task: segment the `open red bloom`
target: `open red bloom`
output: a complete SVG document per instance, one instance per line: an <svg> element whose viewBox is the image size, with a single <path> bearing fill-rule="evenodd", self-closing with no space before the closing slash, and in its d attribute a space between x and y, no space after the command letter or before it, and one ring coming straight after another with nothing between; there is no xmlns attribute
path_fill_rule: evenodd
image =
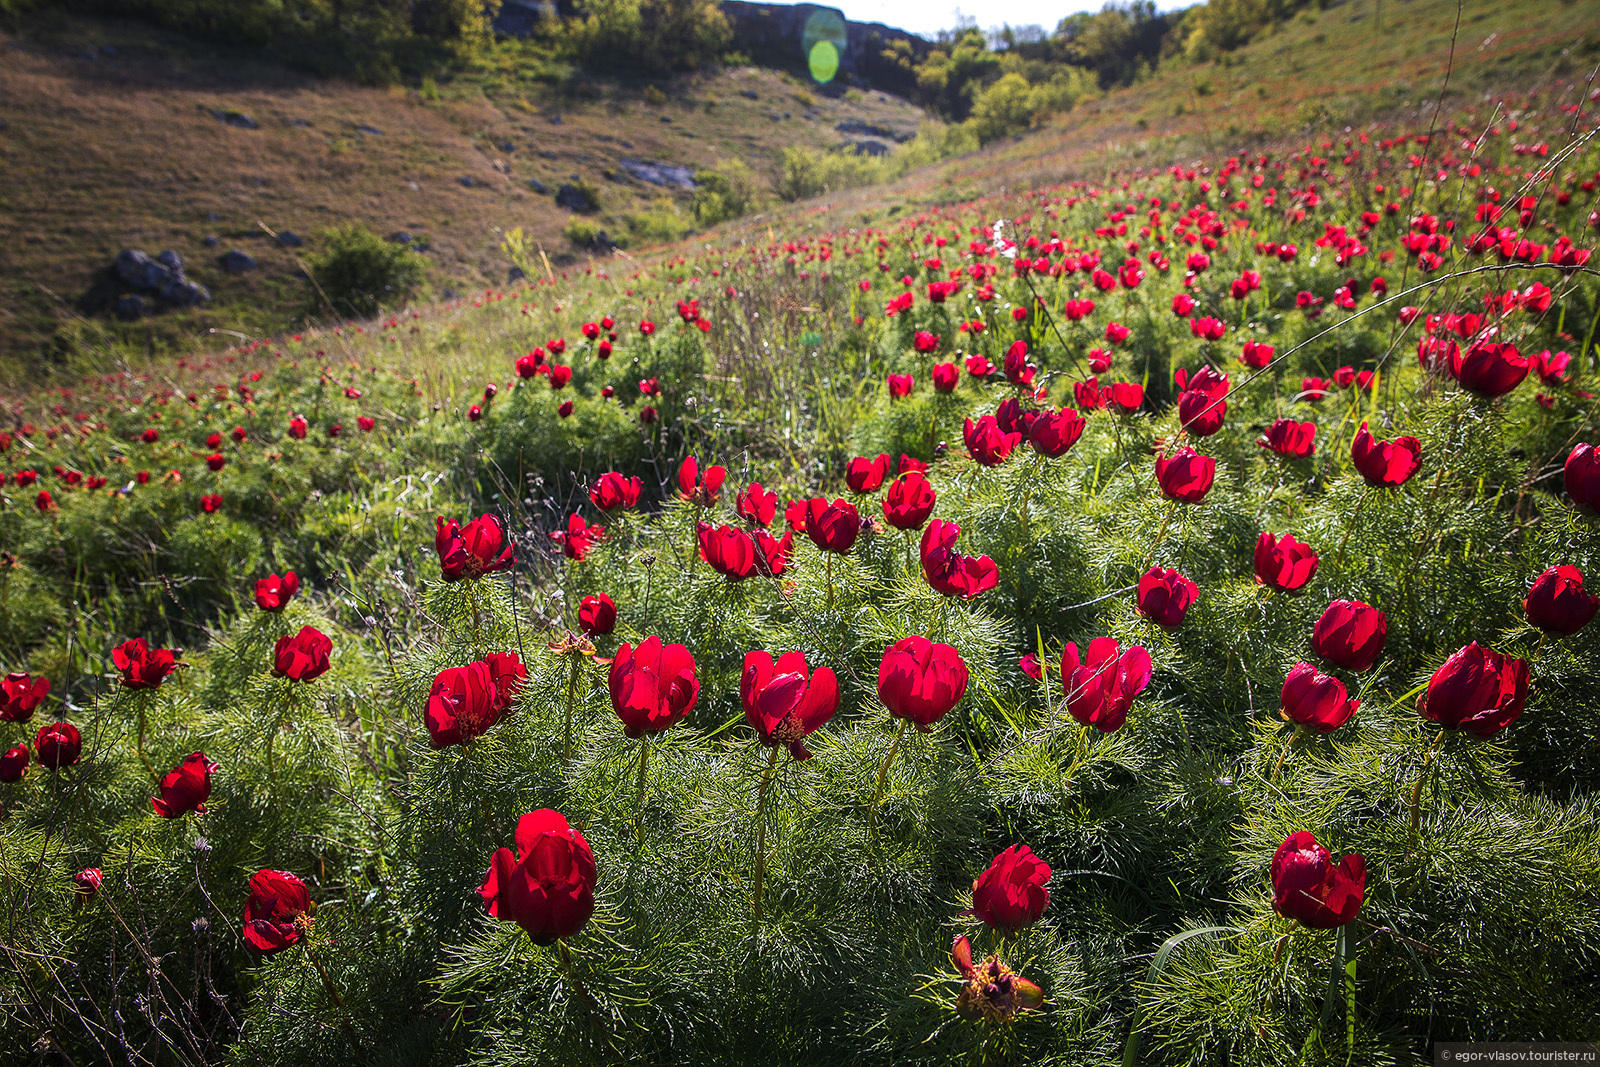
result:
<svg viewBox="0 0 1600 1067"><path fill-rule="evenodd" d="M249 879L250 893L243 916L243 936L248 945L264 956L290 947L299 942L310 930L315 910L304 882L293 873L263 868Z"/></svg>
<svg viewBox="0 0 1600 1067"><path fill-rule="evenodd" d="M492 515L483 515L462 528L457 521L437 517L435 546L444 581L453 582L464 578L475 579L486 574L510 569L516 562L513 548L507 545L500 525Z"/></svg>
<svg viewBox="0 0 1600 1067"><path fill-rule="evenodd" d="M1370 486L1384 488L1397 487L1407 481L1420 466L1421 443L1417 438L1408 436L1398 438L1391 442L1378 440L1369 433L1367 423L1363 422L1352 442L1352 458L1357 469Z"/></svg>
<svg viewBox="0 0 1600 1067"><path fill-rule="evenodd" d="M777 493L765 489L757 482L753 482L736 496L735 510L739 517L752 526L768 527L776 517Z"/></svg>
<svg viewBox="0 0 1600 1067"><path fill-rule="evenodd" d="M1527 661L1506 656L1472 642L1447 659L1432 675L1425 690L1418 698L1418 711L1423 717L1448 728L1463 730L1481 738L1493 736L1516 720L1524 710L1528 693L1529 671Z"/></svg>
<svg viewBox="0 0 1600 1067"><path fill-rule="evenodd" d="M1309 545L1295 541L1291 535L1284 535L1281 540L1269 532L1262 532L1258 537L1254 553L1254 563L1257 582L1283 592L1294 593L1302 589L1315 574L1319 561L1316 553Z"/></svg>
<svg viewBox="0 0 1600 1067"><path fill-rule="evenodd" d="M46 677L33 678L26 672L10 672L0 682L0 722L27 722L49 692L50 682Z"/></svg>
<svg viewBox="0 0 1600 1067"><path fill-rule="evenodd" d="M880 487L890 470L890 457L886 454L881 454L875 458L856 457L850 460L846 469L846 482L851 491L858 493L869 493Z"/></svg>
<svg viewBox="0 0 1600 1067"><path fill-rule="evenodd" d="M806 760L811 755L803 743L804 738L825 724L837 712L840 696L836 675L829 667L810 669L803 654L797 651L785 653L776 660L764 649L746 653L739 688L747 722L757 733L761 744L768 746L786 745L795 760Z"/></svg>
<svg viewBox="0 0 1600 1067"><path fill-rule="evenodd" d="M1273 422L1259 442L1260 447L1267 448L1280 455L1296 458L1304 458L1314 454L1315 422L1300 423L1288 418L1281 418Z"/></svg>
<svg viewBox="0 0 1600 1067"><path fill-rule="evenodd" d="M937 495L924 474L915 469L902 474L891 484L882 503L882 509L886 522L897 529L912 530L920 528L928 519L936 503Z"/></svg>
<svg viewBox="0 0 1600 1067"><path fill-rule="evenodd" d="M56 770L76 764L80 757L82 746L81 734L75 726L66 722L55 722L43 726L37 733L34 745L40 765Z"/></svg>
<svg viewBox="0 0 1600 1067"><path fill-rule="evenodd" d="M580 562L586 559L593 546L605 536L605 527L587 523L580 514L574 513L568 519L566 529L553 532L549 535L557 542L566 557Z"/></svg>
<svg viewBox="0 0 1600 1067"><path fill-rule="evenodd" d="M616 472L609 472L604 474L591 486L590 493L591 502L602 511L609 511L621 508L634 508L639 501L642 489L642 480L637 477L628 477Z"/></svg>
<svg viewBox="0 0 1600 1067"><path fill-rule="evenodd" d="M152 807L158 815L165 818L177 818L189 812L203 813L211 790L211 776L220 765L209 761L203 753L197 752L186 757L182 763L167 773L159 782L160 797L152 798Z"/></svg>
<svg viewBox="0 0 1600 1067"><path fill-rule="evenodd" d="M953 522L933 519L922 535L920 559L925 578L934 590L948 596L958 596L968 601L997 585L998 578L996 565L990 556L975 557L957 553L953 547L961 529Z"/></svg>
<svg viewBox="0 0 1600 1067"><path fill-rule="evenodd" d="M177 659L181 652L165 648L151 649L144 638L133 638L124 642L112 651L113 664L123 673L122 684L127 689L151 689L159 687L167 676L179 666Z"/></svg>
<svg viewBox="0 0 1600 1067"><path fill-rule="evenodd" d="M623 722L626 736L635 738L664 731L687 716L697 700L699 687L695 661L686 647L680 644L664 645L659 637L651 636L636 647L624 643L613 661L608 676L608 687L614 711Z"/></svg>
<svg viewBox="0 0 1600 1067"><path fill-rule="evenodd" d="M1150 568L1139 580L1136 595L1136 611L1166 629L1176 629L1181 626L1187 612L1197 599L1198 591L1196 584L1176 570L1164 569L1157 565Z"/></svg>
<svg viewBox="0 0 1600 1067"><path fill-rule="evenodd" d="M1354 853L1345 856L1335 867L1330 853L1310 832L1301 831L1290 835L1278 849L1271 864L1271 875L1274 891L1273 907L1279 915L1296 920L1312 929L1331 929L1345 925L1355 918L1363 902L1366 876L1364 858Z"/></svg>
<svg viewBox="0 0 1600 1067"><path fill-rule="evenodd" d="M580 603L578 615L580 629L590 637L605 636L613 632L617 618L617 610L610 597L603 593L583 597Z"/></svg>
<svg viewBox="0 0 1600 1067"><path fill-rule="evenodd" d="M1060 664L1068 711L1077 722L1111 733L1122 726L1135 698L1150 682L1153 667L1148 651L1141 646L1132 646L1124 653L1115 638L1101 637L1090 641L1081 662L1076 644L1070 641L1064 648Z"/></svg>
<svg viewBox="0 0 1600 1067"><path fill-rule="evenodd" d="M498 722L510 705L528 673L516 653L499 653L461 667L447 668L436 676L429 693L424 723L429 731L432 748L441 748L470 741L484 733Z"/></svg>
<svg viewBox="0 0 1600 1067"><path fill-rule="evenodd" d="M714 569L729 579L735 581L750 577L756 573L756 547L750 536L743 531L727 525L716 527L701 521L697 526L697 536L700 556Z"/></svg>
<svg viewBox="0 0 1600 1067"><path fill-rule="evenodd" d="M1547 569L1534 582L1523 602L1525 615L1530 623L1550 633L1565 636L1576 632L1591 621L1600 607L1600 598L1585 591L1582 572L1575 566L1563 565Z"/></svg>
<svg viewBox="0 0 1600 1067"><path fill-rule="evenodd" d="M1170 457L1158 457L1155 463L1155 474L1162 493L1170 499L1184 503L1197 504L1202 501L1212 486L1215 476L1216 462L1214 458L1197 453L1194 449L1187 446L1178 450Z"/></svg>
<svg viewBox="0 0 1600 1067"><path fill-rule="evenodd" d="M893 716L908 719L924 732L952 709L965 695L969 678L966 664L955 648L947 644L935 643L919 634L902 639L887 648L881 660L877 691L880 700Z"/></svg>
<svg viewBox="0 0 1600 1067"><path fill-rule="evenodd" d="M786 532L781 539L773 537L769 532L763 529L753 529L750 534L757 550L755 563L757 572L766 577L773 578L782 575L787 569L793 542L793 533Z"/></svg>
<svg viewBox="0 0 1600 1067"><path fill-rule="evenodd" d="M300 582L295 571L286 571L281 577L272 573L266 578L258 580L255 584L255 599L262 611L275 612L280 610L299 592Z"/></svg>
<svg viewBox="0 0 1600 1067"><path fill-rule="evenodd" d="M1125 414L1132 414L1142 406L1144 399L1144 388L1140 383L1120 382L1113 382L1105 386L1101 394L1107 406Z"/></svg>
<svg viewBox="0 0 1600 1067"><path fill-rule="evenodd" d="M1359 672L1369 669L1383 650L1387 631L1387 620L1383 612L1360 601L1336 600L1329 604L1315 625L1312 637L1312 647L1318 656L1348 670Z"/></svg>
<svg viewBox="0 0 1600 1067"><path fill-rule="evenodd" d="M681 464L677 476L681 496L703 507L711 507L717 500L727 474L726 469L717 464L706 469L703 480L700 475L699 462L695 456L689 455Z"/></svg>
<svg viewBox="0 0 1600 1067"><path fill-rule="evenodd" d="M1359 701L1349 699L1343 681L1321 672L1311 665L1301 662L1289 671L1280 693L1281 713L1286 720L1322 733L1329 733L1344 725L1359 707Z"/></svg>
<svg viewBox="0 0 1600 1067"><path fill-rule="evenodd" d="M332 644L328 637L313 627L305 624L296 635L280 637L276 644L272 672L274 676L287 678L293 681L310 682L328 670Z"/></svg>
<svg viewBox="0 0 1600 1067"><path fill-rule="evenodd" d="M988 868L973 883L973 914L993 928L1010 933L1038 921L1048 904L1049 894L1045 887L1052 873L1051 867L1034 855L1026 845L1018 844L1008 848L995 857Z"/></svg>
<svg viewBox="0 0 1600 1067"><path fill-rule="evenodd" d="M587 923L595 910L594 890L597 872L593 851L581 833L570 826L561 814L548 808L522 815L516 831L517 854L506 848L496 850L479 893L492 917L518 923L537 945L548 945L578 933Z"/></svg>
<svg viewBox="0 0 1600 1067"><path fill-rule="evenodd" d="M859 514L853 505L842 499L837 499L830 504L825 498L815 498L806 502L805 532L819 549L848 555L860 531L861 525Z"/></svg>
<svg viewBox="0 0 1600 1067"><path fill-rule="evenodd" d="M1086 425L1086 419L1068 407L1055 412L1046 411L1039 414L1028 423L1026 436L1030 444L1037 453L1048 458L1058 458L1066 454L1078 441Z"/></svg>
<svg viewBox="0 0 1600 1067"><path fill-rule="evenodd" d="M982 465L988 467L998 466L1004 462L1021 441L1020 433L1007 433L1001 429L994 415L985 415L975 422L969 418L964 422L964 441L971 457Z"/></svg>
<svg viewBox="0 0 1600 1067"><path fill-rule="evenodd" d="M1494 398L1510 392L1528 376L1532 366L1531 361L1512 344L1480 340L1471 344L1464 352L1458 349L1450 358L1449 365L1451 373L1466 390L1484 398Z"/></svg>

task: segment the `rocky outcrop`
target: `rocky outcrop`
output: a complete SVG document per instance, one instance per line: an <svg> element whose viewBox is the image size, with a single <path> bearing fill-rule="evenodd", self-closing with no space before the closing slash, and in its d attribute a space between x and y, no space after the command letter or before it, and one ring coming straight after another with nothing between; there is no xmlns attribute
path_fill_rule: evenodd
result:
<svg viewBox="0 0 1600 1067"><path fill-rule="evenodd" d="M126 249L119 253L114 262L98 276L80 300L80 306L86 311L93 313L109 310L119 318L131 320L168 307L183 308L193 307L210 301L211 295L206 287L186 277L182 258L174 251L166 249L153 258L138 249Z"/></svg>

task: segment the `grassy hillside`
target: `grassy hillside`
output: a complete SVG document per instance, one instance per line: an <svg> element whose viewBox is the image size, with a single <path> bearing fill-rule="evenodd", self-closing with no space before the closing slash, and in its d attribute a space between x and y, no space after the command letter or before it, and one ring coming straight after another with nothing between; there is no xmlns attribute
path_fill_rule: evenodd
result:
<svg viewBox="0 0 1600 1067"><path fill-rule="evenodd" d="M125 332L135 343L216 328L257 333L280 327L311 299L291 252L273 243L259 225L298 233L315 252L319 230L357 220L384 235L405 229L427 244L435 293L504 284L509 263L499 248L502 230L520 226L532 242L565 259L572 251L560 232L573 214L555 204L552 194L576 176L599 193L595 224L626 242L629 216L654 212L689 214L689 193L636 180L620 166L624 157L702 169L741 159L765 177L786 145L826 149L848 139L836 125L854 121L911 136L921 120L921 110L879 92L824 97L775 72L744 68L665 81L658 96L649 82L598 81L528 60L512 44L496 56L500 65L425 91L372 89L313 78L224 48L204 46L139 25L74 19L23 37L0 35L0 168L0 352L24 355L47 341L98 272L124 247L177 250L215 299L207 310L166 315ZM230 277L215 259L234 247L258 258L260 271ZM228 126L213 111L247 113L259 129Z"/></svg>

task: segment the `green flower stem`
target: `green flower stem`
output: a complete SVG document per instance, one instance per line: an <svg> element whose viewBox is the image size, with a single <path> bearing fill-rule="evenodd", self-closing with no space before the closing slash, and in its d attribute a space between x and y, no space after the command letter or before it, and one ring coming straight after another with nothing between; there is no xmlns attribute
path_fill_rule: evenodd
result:
<svg viewBox="0 0 1600 1067"><path fill-rule="evenodd" d="M473 623L475 644L481 659L483 655L483 643L481 631L481 617L478 599L476 595L476 579L468 579L467 588L470 603L473 613Z"/></svg>
<svg viewBox="0 0 1600 1067"><path fill-rule="evenodd" d="M1178 501L1171 501L1163 518L1162 524L1150 547L1150 564L1154 566L1156 553L1163 542L1171 521L1179 506Z"/></svg>
<svg viewBox="0 0 1600 1067"><path fill-rule="evenodd" d="M576 653L569 653L570 665L565 712L563 757L565 770L570 770L572 755L572 736L577 689L581 668L581 656Z"/></svg>
<svg viewBox="0 0 1600 1067"><path fill-rule="evenodd" d="M1419 843L1420 811L1421 796L1435 757L1446 736L1446 729L1441 729L1425 757L1411 796L1410 805L1410 834L1411 846L1407 857L1414 853Z"/></svg>
<svg viewBox="0 0 1600 1067"><path fill-rule="evenodd" d="M161 776L156 771L146 755L144 749L144 741L146 729L146 709L147 701L145 693L134 697L137 708L136 749L139 758L153 778L159 782Z"/></svg>
<svg viewBox="0 0 1600 1067"><path fill-rule="evenodd" d="M831 610L834 594L832 576L832 563L833 553L829 551L826 555L825 566L826 573L827 595L825 610Z"/></svg>
<svg viewBox="0 0 1600 1067"><path fill-rule="evenodd" d="M640 736L636 802L636 835L638 843L642 846L643 840L643 815L644 801L647 781L648 737Z"/></svg>
<svg viewBox="0 0 1600 1067"><path fill-rule="evenodd" d="M1345 547L1354 531L1357 517L1371 496L1373 491L1369 485L1364 492L1354 511L1346 518L1347 532L1335 551L1335 562L1342 563Z"/></svg>
<svg viewBox="0 0 1600 1067"><path fill-rule="evenodd" d="M910 719L902 719L901 725L893 740L879 773L873 801L869 813L869 826L874 826L877 812L885 786L887 775L894 758L910 724Z"/></svg>
<svg viewBox="0 0 1600 1067"><path fill-rule="evenodd" d="M1282 769L1294 743L1306 734L1306 726L1298 725L1287 740L1272 773L1269 777L1269 782L1274 781Z"/></svg>
<svg viewBox="0 0 1600 1067"><path fill-rule="evenodd" d="M759 788L755 816L757 827L753 904L753 924L759 928L762 916L762 899L766 858L764 808L770 785L776 774L779 748L775 745L770 748L768 763Z"/></svg>

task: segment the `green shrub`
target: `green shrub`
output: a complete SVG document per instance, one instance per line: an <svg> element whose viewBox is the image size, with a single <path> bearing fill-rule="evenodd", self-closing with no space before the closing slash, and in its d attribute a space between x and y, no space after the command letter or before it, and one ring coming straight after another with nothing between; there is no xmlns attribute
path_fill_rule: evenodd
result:
<svg viewBox="0 0 1600 1067"><path fill-rule="evenodd" d="M324 250L307 257L318 298L327 302L339 316L371 317L382 308L398 305L411 297L422 283L425 273L425 263L406 246L386 242L358 222L323 232Z"/></svg>

